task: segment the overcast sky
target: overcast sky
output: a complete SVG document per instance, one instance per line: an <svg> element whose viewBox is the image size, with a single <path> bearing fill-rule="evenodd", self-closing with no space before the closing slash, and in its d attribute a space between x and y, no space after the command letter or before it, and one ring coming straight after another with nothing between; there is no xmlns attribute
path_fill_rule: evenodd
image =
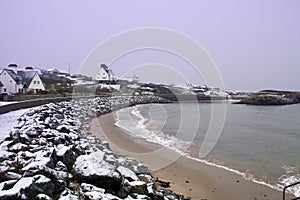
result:
<svg viewBox="0 0 300 200"><path fill-rule="evenodd" d="M245 1L241 0L197 1L142 1L138 0L134 1L129 0L123 1L44 1L4 1L0 2L0 24L1 28L0 47L0 63L1 69L11 63L16 63L22 66L37 66L43 68L58 68L68 71L68 62L71 62L71 72L76 73L84 60L97 45L113 35L132 29L144 27L158 27L172 29L184 34L192 38L204 47L218 67L226 88L250 90L257 90L269 88L299 90L300 80L300 0L253 0ZM173 58L163 54L150 52L153 57L145 56L145 51L143 56L128 55L132 59L139 60L138 64L153 62L165 64L165 61ZM131 63L125 57L123 63L117 62L112 67L116 76L122 76L128 69L124 63ZM202 84L201 80L193 76L193 71L186 68L185 73L190 74L190 83Z"/></svg>

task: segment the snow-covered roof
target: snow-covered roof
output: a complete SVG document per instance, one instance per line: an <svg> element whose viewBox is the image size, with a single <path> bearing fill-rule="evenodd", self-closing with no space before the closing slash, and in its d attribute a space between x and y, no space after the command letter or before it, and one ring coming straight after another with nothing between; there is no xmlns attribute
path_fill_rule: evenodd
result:
<svg viewBox="0 0 300 200"><path fill-rule="evenodd" d="M37 75L38 73L37 71L33 71L33 70L28 71L24 70L26 71L18 71L17 74L22 77L23 81L24 84L28 87L30 84L32 80L36 73Z"/></svg>
<svg viewBox="0 0 300 200"><path fill-rule="evenodd" d="M3 72L5 72L9 74L14 80L14 81L18 83L22 81L22 76L19 75L14 72L13 70L9 69L3 69L2 73Z"/></svg>

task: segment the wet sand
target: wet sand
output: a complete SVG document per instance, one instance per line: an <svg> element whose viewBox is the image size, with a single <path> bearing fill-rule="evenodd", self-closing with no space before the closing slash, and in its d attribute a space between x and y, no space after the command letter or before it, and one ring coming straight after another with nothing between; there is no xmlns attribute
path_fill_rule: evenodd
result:
<svg viewBox="0 0 300 200"><path fill-rule="evenodd" d="M282 193L269 187L246 180L242 176L218 167L208 165L200 162L180 155L166 148L129 135L119 128L114 125L115 122L112 113L110 113L99 117L91 122L91 131L103 141L108 141L112 150L113 151L122 155L126 155L146 164L149 168L153 176L165 181L169 181L170 183L171 189L177 193L199 200L221 200L219 199L226 200L276 200L282 199Z"/></svg>

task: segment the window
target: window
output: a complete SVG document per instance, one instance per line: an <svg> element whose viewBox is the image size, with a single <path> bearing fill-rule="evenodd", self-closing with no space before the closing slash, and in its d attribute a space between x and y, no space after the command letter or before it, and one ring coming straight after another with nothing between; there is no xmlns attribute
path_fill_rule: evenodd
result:
<svg viewBox="0 0 300 200"><path fill-rule="evenodd" d="M7 91L5 87L3 90L5 93Z"/></svg>
<svg viewBox="0 0 300 200"><path fill-rule="evenodd" d="M36 84L36 81L32 82L35 84Z"/></svg>
<svg viewBox="0 0 300 200"><path fill-rule="evenodd" d="M37 84L40 84L40 81L37 81Z"/></svg>

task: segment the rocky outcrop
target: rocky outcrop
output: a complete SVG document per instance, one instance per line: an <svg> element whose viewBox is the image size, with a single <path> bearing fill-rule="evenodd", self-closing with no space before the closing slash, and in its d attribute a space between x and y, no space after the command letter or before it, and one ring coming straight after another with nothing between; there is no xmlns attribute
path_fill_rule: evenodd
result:
<svg viewBox="0 0 300 200"><path fill-rule="evenodd" d="M89 128L88 122L94 117L110 112L115 109L131 105L143 103L167 102L159 97L147 96L149 97L121 97L99 98L47 104L27 112L19 118L19 123L0 143L0 199L57 199L61 200L66 199L183 199L183 197L169 192L167 197L165 192L160 190L156 190L156 182L150 174L147 167L136 161L114 153L110 150L107 142L100 140L88 132Z"/></svg>
<svg viewBox="0 0 300 200"><path fill-rule="evenodd" d="M239 103L238 101L237 104L259 105L284 105L295 104L300 103L300 94L299 92L281 91L268 90L264 90L257 93L255 93L246 98L242 99Z"/></svg>

